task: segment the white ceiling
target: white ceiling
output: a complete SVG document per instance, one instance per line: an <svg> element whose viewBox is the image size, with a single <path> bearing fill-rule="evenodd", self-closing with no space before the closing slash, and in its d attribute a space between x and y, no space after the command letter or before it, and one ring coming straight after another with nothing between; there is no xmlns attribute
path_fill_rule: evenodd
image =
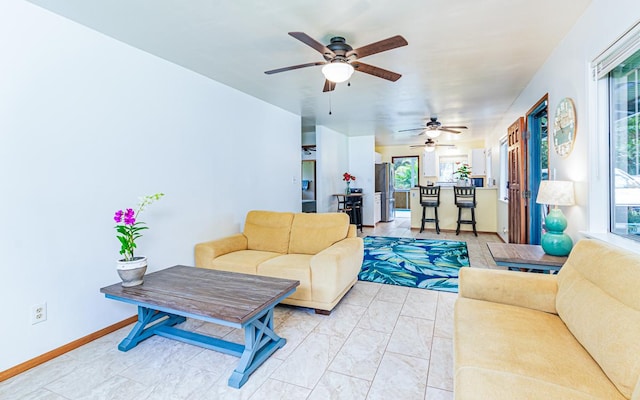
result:
<svg viewBox="0 0 640 400"><path fill-rule="evenodd" d="M429 116L437 116L444 125L465 125L471 128L455 138L446 133L438 139L442 144L450 140L478 140L489 134L518 95L589 4L590 0L387 0L333 0L313 1L291 0L109 0L29 0L33 3L121 41L302 116L305 127L320 124L351 136L376 134L376 145L415 144L423 143L426 137L397 131L424 126ZM323 60L319 53L288 35L289 31L302 31L326 45L332 36L342 36L355 48L400 34L409 42L407 46L366 57L363 62L402 74L402 78L394 83L356 71L349 86L340 83L332 94L322 92L324 79L318 66L265 76L265 70ZM238 124L260 124L249 116Z"/></svg>

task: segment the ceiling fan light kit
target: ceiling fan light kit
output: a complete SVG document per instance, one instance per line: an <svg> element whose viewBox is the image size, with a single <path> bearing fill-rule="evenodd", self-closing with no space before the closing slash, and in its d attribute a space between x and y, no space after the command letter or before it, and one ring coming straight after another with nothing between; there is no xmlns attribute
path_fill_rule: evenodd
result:
<svg viewBox="0 0 640 400"><path fill-rule="evenodd" d="M424 146L425 153L426 152L434 152L435 150L435 143L432 145L428 145L428 144Z"/></svg>
<svg viewBox="0 0 640 400"><path fill-rule="evenodd" d="M352 75L354 71L353 66L345 61L337 60L323 66L322 72L326 79L332 82L337 83L341 83L347 81Z"/></svg>
<svg viewBox="0 0 640 400"><path fill-rule="evenodd" d="M439 134L441 133L440 130L426 130L426 135L431 138L436 138L441 135Z"/></svg>
<svg viewBox="0 0 640 400"><path fill-rule="evenodd" d="M354 49L346 42L345 38L338 36L331 38L330 43L326 46L322 44L303 32L289 32L289 35L307 45L323 55L325 62L313 62L265 71L269 75L292 70L314 66L323 65L322 72L325 77L323 92L329 92L335 90L335 84L347 81L355 70L393 82L397 81L401 76L400 74L357 61L365 57L407 45L408 43L402 36L398 35Z"/></svg>

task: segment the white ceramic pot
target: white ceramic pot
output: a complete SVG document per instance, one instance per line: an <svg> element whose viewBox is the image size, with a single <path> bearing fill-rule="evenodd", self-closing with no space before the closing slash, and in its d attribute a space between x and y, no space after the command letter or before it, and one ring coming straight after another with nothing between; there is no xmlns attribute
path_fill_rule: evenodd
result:
<svg viewBox="0 0 640 400"><path fill-rule="evenodd" d="M147 258L143 256L136 256L131 261L119 260L117 262L117 271L122 281L122 287L130 287L139 285L143 283L143 278L147 268Z"/></svg>

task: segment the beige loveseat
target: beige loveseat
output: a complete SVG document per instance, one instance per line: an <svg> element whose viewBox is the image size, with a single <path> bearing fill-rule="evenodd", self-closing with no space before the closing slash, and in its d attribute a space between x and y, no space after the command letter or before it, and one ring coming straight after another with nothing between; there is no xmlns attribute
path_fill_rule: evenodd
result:
<svg viewBox="0 0 640 400"><path fill-rule="evenodd" d="M593 240L580 240L557 276L499 270L464 268L460 271L460 289L454 312L454 393L456 399L546 399L640 399L640 256Z"/></svg>
<svg viewBox="0 0 640 400"><path fill-rule="evenodd" d="M195 262L197 267L298 280L300 284L295 292L282 303L313 308L320 313L330 312L355 283L362 264L363 256L363 240L357 236L355 225L350 225L348 215L344 213L298 213L263 211L250 211L247 215L243 232L232 236L195 245Z"/></svg>

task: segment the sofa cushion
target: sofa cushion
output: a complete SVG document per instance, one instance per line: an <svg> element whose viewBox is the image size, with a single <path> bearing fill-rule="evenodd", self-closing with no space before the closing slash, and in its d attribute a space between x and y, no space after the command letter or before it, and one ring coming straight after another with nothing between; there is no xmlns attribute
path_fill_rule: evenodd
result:
<svg viewBox="0 0 640 400"><path fill-rule="evenodd" d="M521 307L465 298L458 298L455 305L454 320L455 333L454 352L456 369L455 390L457 398L481 399L485 398L496 399L536 398L542 399L571 398L625 399L597 364L567 329L562 320L557 315ZM527 387L534 389L531 397L525 396ZM487 396L480 396L473 390L479 390ZM481 386L473 387L480 382Z"/></svg>
<svg viewBox="0 0 640 400"><path fill-rule="evenodd" d="M291 231L291 236L288 251L289 253L314 255L346 237L349 231L349 216L345 213L299 213L294 216Z"/></svg>
<svg viewBox="0 0 640 400"><path fill-rule="evenodd" d="M251 250L257 250L275 252L283 254L287 253L292 222L294 214L286 212L258 211L250 211L247 215L243 233L247 238L247 248Z"/></svg>
<svg viewBox="0 0 640 400"><path fill-rule="evenodd" d="M455 379L456 383L454 391L456 399L491 400L502 400L527 399L536 400L545 399L596 400L604 399L549 382L541 381L535 378L511 373L507 371L498 371L489 369L470 367L458 369ZM624 399L620 393L615 397L606 398L609 400L618 399Z"/></svg>
<svg viewBox="0 0 640 400"><path fill-rule="evenodd" d="M556 306L558 313L571 332L598 363L611 380L626 397L630 398L640 376L640 297L637 283L640 282L640 257L636 254L630 253L595 240L581 240L574 248L565 264L558 275L558 291Z"/></svg>
<svg viewBox="0 0 640 400"><path fill-rule="evenodd" d="M288 254L272 258L260 264L257 269L258 275L276 277L286 279L298 280L300 283L296 290L289 298L301 300L311 300L311 283L310 260L312 256L300 254Z"/></svg>
<svg viewBox="0 0 640 400"><path fill-rule="evenodd" d="M256 275L257 273L257 266L261 263L273 258L280 256L280 253L260 251L256 250L241 250L226 254L225 254L212 260L211 264L212 269Z"/></svg>

